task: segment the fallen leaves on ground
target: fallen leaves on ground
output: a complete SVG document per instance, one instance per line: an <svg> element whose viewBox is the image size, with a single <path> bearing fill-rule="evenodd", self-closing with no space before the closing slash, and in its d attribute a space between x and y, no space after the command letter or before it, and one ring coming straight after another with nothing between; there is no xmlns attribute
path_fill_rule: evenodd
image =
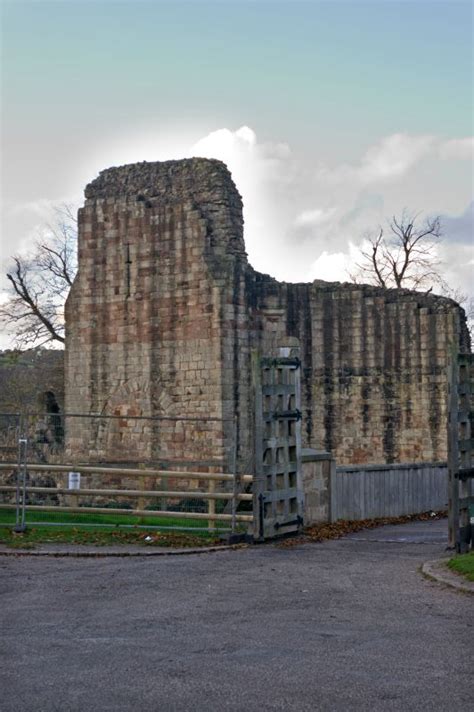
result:
<svg viewBox="0 0 474 712"><path fill-rule="evenodd" d="M333 523L319 523L305 528L302 534L280 541L278 546L282 548L290 548L306 542L320 542L331 539L336 539L366 529L371 529L385 525L394 525L407 523L413 521L425 521L445 518L447 515L447 511L435 512L430 511L421 514L409 515L398 517L388 517L355 521L345 521L341 520Z"/></svg>

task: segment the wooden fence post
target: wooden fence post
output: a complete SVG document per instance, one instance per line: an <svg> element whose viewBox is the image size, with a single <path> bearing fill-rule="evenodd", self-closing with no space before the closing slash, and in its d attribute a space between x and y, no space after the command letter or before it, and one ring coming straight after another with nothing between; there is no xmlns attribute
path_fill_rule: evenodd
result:
<svg viewBox="0 0 474 712"><path fill-rule="evenodd" d="M216 511L216 500L211 498L208 501L208 515L215 515ZM209 480L208 485L208 490L209 494L215 493L215 480ZM214 518L208 521L208 528L211 530L215 530L216 526Z"/></svg>

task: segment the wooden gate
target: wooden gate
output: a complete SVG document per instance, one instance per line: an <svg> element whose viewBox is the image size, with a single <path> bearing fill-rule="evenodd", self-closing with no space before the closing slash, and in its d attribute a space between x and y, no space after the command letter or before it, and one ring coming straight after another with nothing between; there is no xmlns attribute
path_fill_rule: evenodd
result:
<svg viewBox="0 0 474 712"><path fill-rule="evenodd" d="M460 553L465 553L472 546L474 526L471 522L471 516L474 512L474 494L473 490L474 476L474 443L473 432L474 410L474 354L460 354L453 357L451 365L450 383L448 460L449 474L449 544Z"/></svg>
<svg viewBox="0 0 474 712"><path fill-rule="evenodd" d="M301 454L300 362L299 358L282 356L275 358L269 357L260 359L254 371L256 377L255 390L256 416L256 479L254 485L254 498L255 538L261 540L299 531L303 525L303 498Z"/></svg>

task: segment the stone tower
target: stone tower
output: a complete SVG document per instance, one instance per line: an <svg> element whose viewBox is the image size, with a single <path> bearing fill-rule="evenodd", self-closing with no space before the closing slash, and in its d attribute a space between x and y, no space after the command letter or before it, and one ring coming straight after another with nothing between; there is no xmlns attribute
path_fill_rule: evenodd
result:
<svg viewBox="0 0 474 712"><path fill-rule="evenodd" d="M86 201L79 213L79 271L67 303L66 411L124 416L209 416L222 419L226 405L224 382L228 366L223 344L227 315L225 294L234 263L246 260L242 230L242 202L226 168L220 161L195 159L162 163L142 163L104 171L85 190ZM112 448L121 459L183 458L190 454L197 458L223 457L224 442L222 424L207 424L213 435L200 432L198 440L193 425L171 421L137 422L134 433L121 428L120 421L100 424L78 419L77 424L69 423L69 448L81 448L86 437L96 458L110 458ZM108 433L91 433L91 427L107 429Z"/></svg>

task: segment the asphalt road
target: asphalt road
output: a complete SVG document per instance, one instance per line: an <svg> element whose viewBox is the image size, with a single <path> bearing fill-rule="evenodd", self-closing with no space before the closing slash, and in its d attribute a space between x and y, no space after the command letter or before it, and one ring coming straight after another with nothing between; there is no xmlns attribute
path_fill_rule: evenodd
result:
<svg viewBox="0 0 474 712"><path fill-rule="evenodd" d="M179 711L188 712L293 710L304 711L349 710L392 711L473 709L474 599L423 578L418 569L424 561L444 555L445 523L430 522L363 532L346 539L286 549L271 545L218 553L175 557L86 559L58 558L0 558L0 707L2 712Z"/></svg>

